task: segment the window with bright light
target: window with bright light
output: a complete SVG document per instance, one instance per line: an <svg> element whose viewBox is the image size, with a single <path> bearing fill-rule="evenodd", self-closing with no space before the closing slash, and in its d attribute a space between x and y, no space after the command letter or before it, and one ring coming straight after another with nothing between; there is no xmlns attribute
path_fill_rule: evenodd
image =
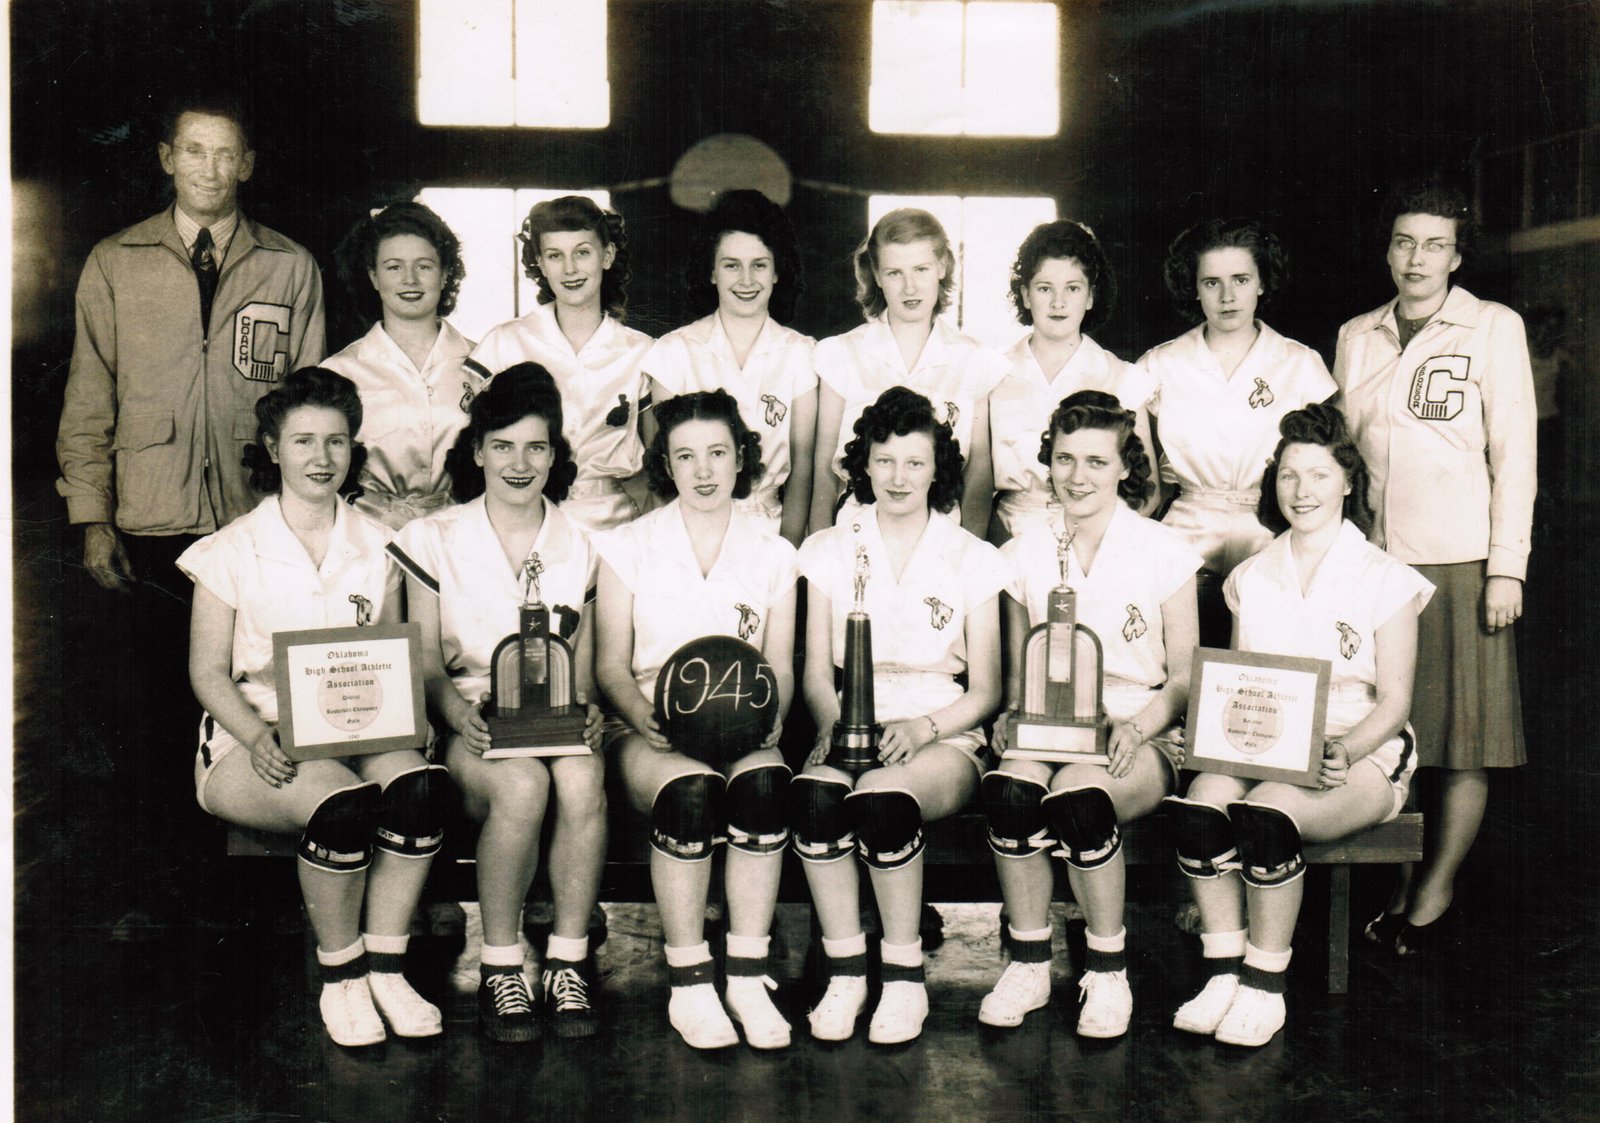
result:
<svg viewBox="0 0 1600 1123"><path fill-rule="evenodd" d="M1059 130L1061 110L1058 14L1056 4L1007 0L874 0L872 28L872 67L869 107L869 128L880 133L984 136L1055 136Z"/></svg>
<svg viewBox="0 0 1600 1123"><path fill-rule="evenodd" d="M611 205L608 191L523 188L428 187L417 198L439 214L461 241L466 274L451 322L462 333L476 342L492 327L529 312L536 303L537 285L523 274L520 242L516 236L529 210L538 202L576 193L591 199L603 208Z"/></svg>
<svg viewBox="0 0 1600 1123"><path fill-rule="evenodd" d="M418 0L418 119L424 125L566 128L603 128L610 123L610 102L606 49L607 17L605 0Z"/></svg>
<svg viewBox="0 0 1600 1123"><path fill-rule="evenodd" d="M868 229L885 214L900 207L916 207L932 213L945 229L957 257L956 289L951 305L944 314L957 327L980 342L1000 350L1010 346L1026 330L1018 323L1008 297L1011 264L1022 241L1037 225L1056 219L1056 200L1046 197L875 196L869 198Z"/></svg>

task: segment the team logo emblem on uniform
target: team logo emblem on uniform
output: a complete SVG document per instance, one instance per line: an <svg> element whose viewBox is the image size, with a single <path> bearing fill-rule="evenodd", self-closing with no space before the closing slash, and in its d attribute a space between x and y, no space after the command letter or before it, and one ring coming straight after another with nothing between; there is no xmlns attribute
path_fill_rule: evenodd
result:
<svg viewBox="0 0 1600 1123"><path fill-rule="evenodd" d="M462 381L463 394L459 403L460 409L465 413L469 413L471 404L474 397L470 381Z"/></svg>
<svg viewBox="0 0 1600 1123"><path fill-rule="evenodd" d="M1460 415L1465 407L1465 393L1463 389L1452 388L1450 383L1464 383L1468 381L1471 357L1464 355L1443 355L1428 358L1416 368L1411 380L1407 398L1408 409L1418 418L1427 421L1449 421Z"/></svg>
<svg viewBox="0 0 1600 1123"><path fill-rule="evenodd" d="M1353 659L1359 650L1362 640L1361 636L1348 624L1341 621L1335 624L1340 634L1340 650L1343 657L1347 660Z"/></svg>
<svg viewBox="0 0 1600 1123"><path fill-rule="evenodd" d="M931 625L936 630L943 630L950 620L953 614L951 606L945 605L937 596L931 596L924 599L924 603L931 608Z"/></svg>
<svg viewBox="0 0 1600 1123"><path fill-rule="evenodd" d="M367 598L358 594L351 594L347 599L356 608L356 627L362 627L370 625L372 621L372 602Z"/></svg>
<svg viewBox="0 0 1600 1123"><path fill-rule="evenodd" d="M574 636L581 621L579 612L566 605L555 605L550 609L553 620L556 621L556 631L562 638L570 640Z"/></svg>
<svg viewBox="0 0 1600 1123"><path fill-rule="evenodd" d="M761 618L750 606L742 603L736 603L734 607L740 613L740 617L737 628L737 635L740 640L749 640L760 626Z"/></svg>
<svg viewBox="0 0 1600 1123"><path fill-rule="evenodd" d="M946 400L944 404L945 410L945 414L944 423L953 429L955 426L960 415L960 409L954 402Z"/></svg>
<svg viewBox="0 0 1600 1123"><path fill-rule="evenodd" d="M1248 403L1252 409L1264 408L1271 405L1275 401L1275 396L1267 383L1262 378L1256 377L1254 381L1254 389L1249 396Z"/></svg>
<svg viewBox="0 0 1600 1123"><path fill-rule="evenodd" d="M619 404L608 411L605 416L604 420L607 425L614 428L619 428L624 426L629 422L630 408L626 395L618 394Z"/></svg>
<svg viewBox="0 0 1600 1123"><path fill-rule="evenodd" d="M293 311L289 306L264 302L251 302L238 310L234 315L232 338L232 363L238 373L248 381L273 383L281 381L289 369L289 342Z"/></svg>
<svg viewBox="0 0 1600 1123"><path fill-rule="evenodd" d="M1147 623L1138 609L1135 605L1129 604L1127 608L1128 616L1124 624L1122 634L1125 641L1130 643L1144 635L1147 630Z"/></svg>
<svg viewBox="0 0 1600 1123"><path fill-rule="evenodd" d="M770 427L775 427L785 419L787 412L787 406L773 395L769 394L762 394L760 400L766 406L764 418L766 424Z"/></svg>

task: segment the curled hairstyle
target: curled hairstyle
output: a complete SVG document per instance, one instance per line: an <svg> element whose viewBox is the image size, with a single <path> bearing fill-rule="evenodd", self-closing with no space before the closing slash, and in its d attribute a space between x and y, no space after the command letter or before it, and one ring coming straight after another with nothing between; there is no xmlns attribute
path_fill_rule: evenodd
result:
<svg viewBox="0 0 1600 1123"><path fill-rule="evenodd" d="M644 457L649 489L661 498L672 499L679 492L670 470L670 439L673 431L686 422L699 420L724 424L729 430L735 450L742 460L731 492L734 499L744 499L750 495L754 482L761 477L765 467L761 460L761 444L759 435L752 431L740 415L736 400L723 389L677 395L653 407L658 429Z"/></svg>
<svg viewBox="0 0 1600 1123"><path fill-rule="evenodd" d="M451 495L459 504L469 501L486 492L485 472L473 457L492 433L509 427L530 416L542 419L547 427L554 459L543 490L546 497L557 504L566 498L577 471L569 444L562 433L563 417L561 395L548 369L534 362L524 362L508 367L485 383L470 403L468 426L462 430L446 458L446 467L451 480Z"/></svg>
<svg viewBox="0 0 1600 1123"><path fill-rule="evenodd" d="M1085 274L1094 303L1085 313L1080 330L1087 332L1105 322L1114 306L1116 291L1115 277L1103 248L1091 229L1085 225L1071 220L1059 220L1037 226L1019 247L1010 275L1010 299L1019 322L1030 327L1035 320L1023 301L1033 278L1047 259L1062 259L1075 261Z"/></svg>
<svg viewBox="0 0 1600 1123"><path fill-rule="evenodd" d="M885 391L874 403L866 408L854 424L855 437L845 445L842 465L847 474L850 494L861 504L874 503L875 495L868 473L871 445L883 443L895 436L926 433L933 442L935 477L928 493L929 508L944 514L952 510L961 497L963 457L950 425L937 419L933 405L926 396L902 386L894 386Z"/></svg>
<svg viewBox="0 0 1600 1123"><path fill-rule="evenodd" d="M364 318L370 321L381 318L381 306L368 274L377 269L379 248L384 239L397 236L413 235L427 241L438 256L441 273L441 291L437 309L437 316L447 317L455 308L465 271L459 240L440 216L419 202L401 202L393 204L354 224L337 246L335 252L338 274L353 306L361 310Z"/></svg>
<svg viewBox="0 0 1600 1123"><path fill-rule="evenodd" d="M615 254L611 266L603 271L601 285L601 303L604 311L619 320L624 318L627 302L626 288L632 276L624 220L617 212L600 207L586 196L568 195L534 204L522 225L518 237L522 243L521 259L526 275L537 283L537 302L544 304L554 303L555 295L540 265L541 235L558 232L594 232L602 248L615 247Z"/></svg>
<svg viewBox="0 0 1600 1123"><path fill-rule="evenodd" d="M933 243L936 256L944 271L934 309L935 316L941 313L950 305L955 282L956 262L947 234L937 219L926 211L913 208L899 208L881 217L866 238L855 250L853 261L857 284L856 301L868 318L879 316L886 310L886 301L875 275L882 246L889 244L902 245L925 239Z"/></svg>
<svg viewBox="0 0 1600 1123"><path fill-rule="evenodd" d="M1261 524L1276 534L1288 529L1289 524L1279 505L1276 493L1278 466L1286 448L1292 444L1316 445L1327 449L1346 474L1350 490L1343 503L1343 517L1353 523L1365 534L1371 530L1375 518L1368 499L1369 477L1367 468L1341 411L1328 403L1317 403L1289 413L1282 418L1279 427L1281 438L1266 466L1256 514Z"/></svg>
<svg viewBox="0 0 1600 1123"><path fill-rule="evenodd" d="M1251 253L1263 290L1258 305L1259 310L1268 307L1288 281L1288 255L1278 238L1255 220L1235 218L1200 222L1186 229L1171 243L1163 268L1165 283L1176 309L1192 323L1201 323L1204 319L1197 292L1199 262L1202 255L1215 250L1237 248Z"/></svg>
<svg viewBox="0 0 1600 1123"><path fill-rule="evenodd" d="M759 191L751 189L734 189L722 194L703 222L683 271L684 282L695 316L707 315L718 307L715 286L707 280L715 274L717 253L722 237L732 233L746 233L761 240L771 255L776 276L768 313L779 322L787 322L793 314L798 298L804 290L803 270L794 229L785 211Z"/></svg>
<svg viewBox="0 0 1600 1123"><path fill-rule="evenodd" d="M241 463L248 470L250 486L261 494L276 494L283 488L281 470L266 448L269 438L275 445L280 441L284 422L292 410L304 406L334 409L345 417L351 442L351 456L348 471L338 490L341 496L352 499L362 492L358 482L367 451L355 439L363 420L363 408L356 385L342 375L322 367L305 367L290 373L280 386L257 400L254 406L257 423L255 441L244 446Z"/></svg>
<svg viewBox="0 0 1600 1123"><path fill-rule="evenodd" d="M1405 214L1425 214L1454 220L1455 229L1456 253L1466 260L1477 233L1468 196L1459 185L1438 177L1427 177L1399 182L1386 197L1381 217L1380 238L1386 250L1392 238L1394 222Z"/></svg>
<svg viewBox="0 0 1600 1123"><path fill-rule="evenodd" d="M1117 434L1118 454L1129 475L1118 482L1118 494L1133 510L1139 510L1154 488L1152 466L1142 441L1135 431L1136 413L1123 409L1117 397L1103 391L1083 390L1070 395L1058 404L1042 437L1038 461L1048 469L1053 459L1055 437L1086 429L1103 430Z"/></svg>

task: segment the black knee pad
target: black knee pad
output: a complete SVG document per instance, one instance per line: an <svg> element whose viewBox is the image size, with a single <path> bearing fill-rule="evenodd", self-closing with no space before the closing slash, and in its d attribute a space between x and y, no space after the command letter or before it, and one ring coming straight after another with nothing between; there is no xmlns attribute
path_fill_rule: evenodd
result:
<svg viewBox="0 0 1600 1123"><path fill-rule="evenodd" d="M869 866L884 870L899 869L914 860L924 849L925 842L920 804L910 792L891 789L870 789L851 793L845 800L846 811L859 839L861 856Z"/></svg>
<svg viewBox="0 0 1600 1123"><path fill-rule="evenodd" d="M727 782L726 801L728 818L727 830L729 847L753 854L765 854L781 851L789 840L788 811L788 792L792 772L785 765L775 764L751 768L736 775Z"/></svg>
<svg viewBox="0 0 1600 1123"><path fill-rule="evenodd" d="M999 856L1028 857L1044 851L1052 841L1042 804L1048 789L1041 783L998 770L987 773L981 782L980 791L988 826L988 839L992 850Z"/></svg>
<svg viewBox="0 0 1600 1123"><path fill-rule="evenodd" d="M380 789L376 783L364 783L336 791L323 799L314 810L305 828L297 848L299 858L311 865L331 872L350 873L366 869L372 857L373 834L380 798Z"/></svg>
<svg viewBox="0 0 1600 1123"><path fill-rule="evenodd" d="M1276 808L1247 801L1229 803L1228 812L1235 828L1241 862L1241 875L1247 884L1259 888L1268 888L1286 885L1304 875L1305 868L1300 831L1292 816Z"/></svg>
<svg viewBox="0 0 1600 1123"><path fill-rule="evenodd" d="M675 778L662 787L655 797L651 813L651 844L658 851L679 860L696 861L710 857L717 842L723 841L720 832L725 819L724 807L725 781L721 775L714 773L694 773Z"/></svg>
<svg viewBox="0 0 1600 1123"><path fill-rule="evenodd" d="M1163 801L1174 838L1178 865L1184 874L1197 879L1213 879L1226 872L1240 868L1233 824L1224 812L1210 805L1176 796L1168 796Z"/></svg>
<svg viewBox="0 0 1600 1123"><path fill-rule="evenodd" d="M435 765L426 765L395 776L383 790L379 805L375 835L376 845L387 852L406 857L426 857L437 853L441 847L449 780L447 768Z"/></svg>
<svg viewBox="0 0 1600 1123"><path fill-rule="evenodd" d="M793 833L793 849L802 860L821 862L834 861L847 855L856 848L855 834L845 808L845 801L852 789L846 781L803 774L790 783L788 789L789 820Z"/></svg>
<svg viewBox="0 0 1600 1123"><path fill-rule="evenodd" d="M1047 820L1060 844L1055 854L1066 859L1070 866L1083 870L1095 869L1112 860L1121 848L1122 840L1112 799L1104 789L1090 786L1054 792L1045 797L1042 805Z"/></svg>

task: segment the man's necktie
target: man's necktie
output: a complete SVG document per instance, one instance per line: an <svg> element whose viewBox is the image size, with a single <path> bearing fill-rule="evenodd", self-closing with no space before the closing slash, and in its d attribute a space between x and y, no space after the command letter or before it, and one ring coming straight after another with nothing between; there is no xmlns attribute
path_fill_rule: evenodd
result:
<svg viewBox="0 0 1600 1123"><path fill-rule="evenodd" d="M201 228L192 249L191 262L196 274L199 289L203 335L209 337L209 321L218 281L219 272L214 251L214 243L209 228Z"/></svg>

